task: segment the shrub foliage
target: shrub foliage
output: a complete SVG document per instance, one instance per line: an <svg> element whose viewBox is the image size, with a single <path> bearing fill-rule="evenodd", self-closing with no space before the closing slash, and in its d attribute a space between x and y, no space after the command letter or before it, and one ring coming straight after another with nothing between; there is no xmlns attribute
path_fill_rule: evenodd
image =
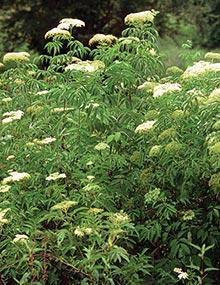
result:
<svg viewBox="0 0 220 285"><path fill-rule="evenodd" d="M198 63L184 72L179 67L171 67L165 72L157 46L158 35L154 27L152 18L156 15L156 11L147 11L152 14L137 15L137 22L132 14L126 21L127 27L117 40L112 35L96 37L96 47L92 49L84 45L70 34L60 32L52 35L45 47L45 54L31 60L27 53L6 55L0 67L3 71L0 76L0 100L2 117L1 128L0 240L0 284L121 284L217 284L218 274L220 160L220 99L220 86L218 57Z"/></svg>

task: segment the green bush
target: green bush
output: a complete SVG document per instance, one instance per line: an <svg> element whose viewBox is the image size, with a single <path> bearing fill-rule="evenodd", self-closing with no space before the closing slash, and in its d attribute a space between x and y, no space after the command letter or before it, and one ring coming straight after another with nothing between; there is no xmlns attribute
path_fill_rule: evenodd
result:
<svg viewBox="0 0 220 285"><path fill-rule="evenodd" d="M128 27L122 32L122 37L116 39L111 35L98 35L90 41L98 46L93 51L74 38L71 33L54 30L47 34L50 40L46 45L47 54L31 59L26 53L6 54L3 59L5 69L0 78L1 114L1 142L0 231L0 283L7 284L146 284L216 284L218 278L219 214L220 150L219 119L219 63L202 61L182 72L177 67L171 68L166 72L158 50L158 35L152 22L157 12L149 11L143 14L128 15L125 20ZM75 29L72 22L70 29Z"/></svg>

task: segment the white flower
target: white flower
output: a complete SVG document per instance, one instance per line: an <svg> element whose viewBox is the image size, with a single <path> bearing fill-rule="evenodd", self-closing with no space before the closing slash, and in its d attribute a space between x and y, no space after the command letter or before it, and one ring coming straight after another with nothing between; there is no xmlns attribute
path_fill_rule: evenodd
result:
<svg viewBox="0 0 220 285"><path fill-rule="evenodd" d="M83 237L85 234L83 230L78 226L77 227L74 231L74 234L79 237Z"/></svg>
<svg viewBox="0 0 220 285"><path fill-rule="evenodd" d="M17 79L14 80L14 84L15 83L19 85L24 84L25 81L22 80L17 78Z"/></svg>
<svg viewBox="0 0 220 285"><path fill-rule="evenodd" d="M7 98L3 98L2 101L2 102L7 103L13 100L12 99L11 97L5 97Z"/></svg>
<svg viewBox="0 0 220 285"><path fill-rule="evenodd" d="M11 187L10 185L1 185L0 188L0 193L4 193L9 191Z"/></svg>
<svg viewBox="0 0 220 285"><path fill-rule="evenodd" d="M193 66L188 67L182 75L183 79L186 79L192 77L200 76L208 72L216 72L220 71L220 63L213 63L202 61L198 61L200 62L196 62Z"/></svg>
<svg viewBox="0 0 220 285"><path fill-rule="evenodd" d="M19 242L24 242L29 239L27 235L20 234L16 234L15 239L14 237L13 242L16 242L14 243Z"/></svg>
<svg viewBox="0 0 220 285"><path fill-rule="evenodd" d="M75 63L70 64L65 67L65 71L72 70L76 70L86 72L94 72L102 68L104 68L104 63L98 60L91 61L87 60L88 61L82 61Z"/></svg>
<svg viewBox="0 0 220 285"><path fill-rule="evenodd" d="M30 174L29 174L25 172L21 172L21 173L15 171L11 171L9 172L10 176L3 179L2 182L3 185L13 182L25 180L27 180L31 178Z"/></svg>
<svg viewBox="0 0 220 285"><path fill-rule="evenodd" d="M96 68L90 64L74 64L76 63L68 65L65 67L65 71L71 70L75 70L87 72L92 72L96 71Z"/></svg>
<svg viewBox="0 0 220 285"><path fill-rule="evenodd" d="M24 112L20 110L16 110L18 111L13 111L4 113L3 116L4 117L5 117L2 121L3 124L9 123L14 121L16 120L20 120L21 118L24 114Z"/></svg>
<svg viewBox="0 0 220 285"><path fill-rule="evenodd" d="M37 139L34 139L33 141L26 144L27 146L40 145L40 146L42 145L46 145L51 143L57 140L55 139L57 138L49 137L41 140Z"/></svg>
<svg viewBox="0 0 220 285"><path fill-rule="evenodd" d="M182 271L182 269L180 268L174 268L174 272L179 273L183 272Z"/></svg>
<svg viewBox="0 0 220 285"><path fill-rule="evenodd" d="M101 105L97 103L92 103L94 102L90 103L85 107L87 109L91 107L96 108L97 108Z"/></svg>
<svg viewBox="0 0 220 285"><path fill-rule="evenodd" d="M147 22L153 22L155 17L159 12L154 10L150 10L152 11L145 11L136 13L132 13L127 15L124 20L125 24L129 25L132 24L143 24Z"/></svg>
<svg viewBox="0 0 220 285"><path fill-rule="evenodd" d="M57 28L54 28L48 31L45 35L45 39L52 38L59 36L61 37L61 36L65 38L71 38L71 35L69 31L61 29L56 27Z"/></svg>
<svg viewBox="0 0 220 285"><path fill-rule="evenodd" d="M85 27L85 22L82 21L82 20L70 18L65 18L61 20L60 19L60 24L67 24L73 27Z"/></svg>
<svg viewBox="0 0 220 285"><path fill-rule="evenodd" d="M58 179L65 178L66 178L66 174L64 173L55 172L55 173L50 174L47 178L46 176L46 180L49 181L54 181Z"/></svg>
<svg viewBox="0 0 220 285"><path fill-rule="evenodd" d="M41 112L44 108L42 106L36 105L32 105L26 108L26 112L29 114L37 114Z"/></svg>
<svg viewBox="0 0 220 285"><path fill-rule="evenodd" d="M10 160L14 159L16 157L13 155L9 155L6 159L7 161Z"/></svg>
<svg viewBox="0 0 220 285"><path fill-rule="evenodd" d="M83 229L83 230L85 234L90 235L92 232L92 228L88 227L84 228Z"/></svg>
<svg viewBox="0 0 220 285"><path fill-rule="evenodd" d="M91 103L92 107L95 108L99 107L101 105L97 103Z"/></svg>
<svg viewBox="0 0 220 285"><path fill-rule="evenodd" d="M145 133L149 131L151 129L152 129L156 121L154 120L150 120L142 124L138 125L139 126L135 129L135 133Z"/></svg>
<svg viewBox="0 0 220 285"><path fill-rule="evenodd" d="M70 64L72 65L68 65L65 69L66 70L73 70L73 69L81 71L92 72L96 71L96 68L94 66L87 64L89 65L82 65L74 64Z"/></svg>
<svg viewBox="0 0 220 285"><path fill-rule="evenodd" d="M65 30L69 30L71 26L69 25L71 24L65 23L62 23L58 24L57 28L60 29Z"/></svg>
<svg viewBox="0 0 220 285"><path fill-rule="evenodd" d="M182 74L183 74L183 70L180 68L174 65L175 66L169 66L166 70L166 75L171 76L169 75L174 76L178 76Z"/></svg>
<svg viewBox="0 0 220 285"><path fill-rule="evenodd" d="M5 136L0 139L6 141L13 139L12 138L14 137L11 135L5 135Z"/></svg>
<svg viewBox="0 0 220 285"><path fill-rule="evenodd" d="M5 124L13 122L15 120L11 117L8 117L2 120L2 124Z"/></svg>
<svg viewBox="0 0 220 285"><path fill-rule="evenodd" d="M150 81L147 81L137 87L138 90L150 91L149 92L154 90L154 89L156 85L157 87L158 83Z"/></svg>
<svg viewBox="0 0 220 285"><path fill-rule="evenodd" d="M105 44L110 45L116 42L117 41L117 37L114 36L110 34L106 35L104 34L95 34L89 41L89 45L100 45Z"/></svg>
<svg viewBox="0 0 220 285"><path fill-rule="evenodd" d="M24 112L19 110L17 111L13 111L4 113L3 116L4 117L15 117L20 119L24 113Z"/></svg>
<svg viewBox="0 0 220 285"><path fill-rule="evenodd" d="M183 272L179 274L178 277L180 280L183 279L188 279L188 273L187 272Z"/></svg>
<svg viewBox="0 0 220 285"><path fill-rule="evenodd" d="M41 90L43 91L39 91L35 94L40 95L44 95L50 92L47 90Z"/></svg>
<svg viewBox="0 0 220 285"><path fill-rule="evenodd" d="M96 214L95 215L103 212L104 210L100 208L91 208L87 211L92 214Z"/></svg>
<svg viewBox="0 0 220 285"><path fill-rule="evenodd" d="M183 216L183 220L185 221L192 220L195 218L195 214L193 210L188 210L187 212L186 210Z"/></svg>
<svg viewBox="0 0 220 285"><path fill-rule="evenodd" d="M199 90L195 88L191 89L186 92L187 95L196 96L198 97L203 95L203 93Z"/></svg>
<svg viewBox="0 0 220 285"><path fill-rule="evenodd" d="M180 268L174 268L174 272L178 273L178 277L180 280L183 279L188 279L188 273L186 272L182 272L184 271Z"/></svg>
<svg viewBox="0 0 220 285"><path fill-rule="evenodd" d="M53 108L52 111L53 113L57 113L67 111L74 110L74 108L66 108L60 107L62 108Z"/></svg>
<svg viewBox="0 0 220 285"><path fill-rule="evenodd" d="M152 146L152 147L149 152L149 157L155 157L159 154L162 147L161 145L156 145Z"/></svg>
<svg viewBox="0 0 220 285"><path fill-rule="evenodd" d="M111 221L112 222L115 224L119 224L129 222L130 220L129 216L125 213L123 213L122 211L117 213L112 214L109 218Z"/></svg>
<svg viewBox="0 0 220 285"><path fill-rule="evenodd" d="M88 227L81 227L81 229L78 225L74 231L74 234L79 237L83 237L86 233L86 235L90 235L92 232L92 228Z"/></svg>
<svg viewBox="0 0 220 285"><path fill-rule="evenodd" d="M181 90L181 85L177 83L167 83L163 84L159 84L159 85L154 87L153 92L153 96L154 98L159 97L167 93L174 92L182 91Z"/></svg>
<svg viewBox="0 0 220 285"><path fill-rule="evenodd" d="M8 64L6 63L17 62L28 62L29 60L30 54L26 52L9 52L11 53L6 53L3 58L3 63Z"/></svg>
<svg viewBox="0 0 220 285"><path fill-rule="evenodd" d="M98 143L94 148L96 150L102 150L109 149L110 148L108 144L101 142L102 143Z"/></svg>
<svg viewBox="0 0 220 285"><path fill-rule="evenodd" d="M209 52L205 54L204 58L208 60L219 60L220 62L220 53L210 52Z"/></svg>
<svg viewBox="0 0 220 285"><path fill-rule="evenodd" d="M57 138L49 137L47 138L46 138L40 141L38 141L38 144L42 145L49 144L57 140L55 139Z"/></svg>
<svg viewBox="0 0 220 285"><path fill-rule="evenodd" d="M207 101L204 103L208 104L216 102L220 102L220 88L216 88L218 89L214 89L208 97Z"/></svg>
<svg viewBox="0 0 220 285"><path fill-rule="evenodd" d="M156 56L157 54L156 50L153 48L152 47L149 51L149 52L152 56Z"/></svg>
<svg viewBox="0 0 220 285"><path fill-rule="evenodd" d="M59 203L58 203L51 207L52 210L60 210L65 212L70 208L78 204L76 201L68 200L64 200L66 201L63 201Z"/></svg>
<svg viewBox="0 0 220 285"><path fill-rule="evenodd" d="M90 182L91 181L95 179L95 176L89 175L88 174L87 178Z"/></svg>

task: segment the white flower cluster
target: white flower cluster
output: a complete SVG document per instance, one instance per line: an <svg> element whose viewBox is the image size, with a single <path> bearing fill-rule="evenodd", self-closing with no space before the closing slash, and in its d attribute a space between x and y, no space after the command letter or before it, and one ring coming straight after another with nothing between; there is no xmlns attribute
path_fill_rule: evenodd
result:
<svg viewBox="0 0 220 285"><path fill-rule="evenodd" d="M28 146L40 145L40 146L49 144L57 140L55 139L57 138L51 137L47 137L49 138L41 139L43 140L35 139L33 141L26 144Z"/></svg>
<svg viewBox="0 0 220 285"><path fill-rule="evenodd" d="M61 107L59 108L53 108L52 111L54 113L58 113L67 111L74 110L74 108L67 108Z"/></svg>
<svg viewBox="0 0 220 285"><path fill-rule="evenodd" d="M3 179L1 183L2 183L2 185L8 184L8 183L20 181L25 180L27 180L31 178L30 174L29 174L25 172L9 171L10 176L7 177Z"/></svg>
<svg viewBox="0 0 220 285"><path fill-rule="evenodd" d="M109 217L110 221L114 224L120 224L125 223L130 221L130 220L129 216L125 213L121 211L122 212L115 213Z"/></svg>
<svg viewBox="0 0 220 285"><path fill-rule="evenodd" d="M41 90L43 91L39 91L35 94L40 95L44 95L49 93L49 91L47 90Z"/></svg>
<svg viewBox="0 0 220 285"><path fill-rule="evenodd" d="M152 129L154 125L156 122L155 120L150 120L148 121L143 123L137 126L136 130L135 128L135 133L139 133L142 134L146 133L151 129Z"/></svg>
<svg viewBox="0 0 220 285"><path fill-rule="evenodd" d="M87 178L89 181L93 181L95 178L96 177L92 175L88 175Z"/></svg>
<svg viewBox="0 0 220 285"><path fill-rule="evenodd" d="M124 21L126 25L139 24L143 24L147 22L153 22L155 17L159 12L154 10L150 10L146 11L142 11L142 12L128 14L125 18Z"/></svg>
<svg viewBox="0 0 220 285"><path fill-rule="evenodd" d="M42 112L44 108L42 106L36 105L32 105L26 108L26 112L30 114L37 114L41 112L41 110Z"/></svg>
<svg viewBox="0 0 220 285"><path fill-rule="evenodd" d="M141 90L149 92L153 92L154 88L158 85L158 83L151 81L147 81L137 87L138 90Z"/></svg>
<svg viewBox="0 0 220 285"><path fill-rule="evenodd" d="M160 199L161 191L161 189L160 188L156 188L153 190L151 190L145 194L144 199L145 197L145 203L148 204L152 204L156 202Z"/></svg>
<svg viewBox="0 0 220 285"><path fill-rule="evenodd" d="M153 96L154 98L162 96L165 94L172 92L177 92L181 91L181 85L177 83L166 83L164 84L160 84L154 87L153 92Z"/></svg>
<svg viewBox="0 0 220 285"><path fill-rule="evenodd" d="M84 233L82 229L78 226L77 227L74 231L74 234L79 237L83 237L84 235Z"/></svg>
<svg viewBox="0 0 220 285"><path fill-rule="evenodd" d="M26 52L8 52L10 53L6 53L3 57L3 63L6 64L13 62L28 62L29 60L30 54Z"/></svg>
<svg viewBox="0 0 220 285"><path fill-rule="evenodd" d="M99 143L93 148L96 150L103 150L111 148L109 146L109 145L103 142Z"/></svg>
<svg viewBox="0 0 220 285"><path fill-rule="evenodd" d="M90 208L88 211L88 213L94 214L95 215L103 212L104 210L100 208L97 208L93 207L95 208Z"/></svg>
<svg viewBox="0 0 220 285"><path fill-rule="evenodd" d="M4 193L9 191L11 187L10 185L1 185L0 188L0 193Z"/></svg>
<svg viewBox="0 0 220 285"><path fill-rule="evenodd" d="M84 72L94 72L105 67L104 63L101 61L97 60L91 61L87 60L85 61L80 61L77 63L73 63L65 67L65 71L69 71L76 70Z"/></svg>
<svg viewBox="0 0 220 285"><path fill-rule="evenodd" d="M2 124L5 124L10 123L16 120L20 120L24 114L24 112L20 110L16 110L18 111L13 111L4 113L3 116L4 117L6 117L2 120Z"/></svg>
<svg viewBox="0 0 220 285"><path fill-rule="evenodd" d="M209 52L205 54L204 58L207 60L213 60L220 61L220 53L213 52Z"/></svg>
<svg viewBox="0 0 220 285"><path fill-rule="evenodd" d="M182 217L184 221L194 220L193 219L195 218L195 214L193 210L187 210L189 211L185 211L183 217Z"/></svg>
<svg viewBox="0 0 220 285"><path fill-rule="evenodd" d="M182 272L184 271L180 268L174 268L174 272L177 273L178 273L178 277L180 280L183 279L188 279L188 273L186 272Z"/></svg>
<svg viewBox="0 0 220 285"><path fill-rule="evenodd" d="M198 61L200 62L196 62L193 66L187 68L184 73L183 72L182 78L185 79L193 77L195 77L203 75L208 72L219 72L220 70L220 63L212 63L204 61Z"/></svg>
<svg viewBox="0 0 220 285"><path fill-rule="evenodd" d="M74 234L79 237L83 237L85 235L90 235L92 232L92 228L88 227L80 227L78 225L74 231Z"/></svg>
<svg viewBox="0 0 220 285"><path fill-rule="evenodd" d="M89 44L90 46L94 45L98 46L96 45L101 45L105 44L110 45L116 42L117 41L117 37L114 36L110 34L107 35L103 34L96 34L89 40Z"/></svg>
<svg viewBox="0 0 220 285"><path fill-rule="evenodd" d="M9 155L6 159L7 161L12 160L16 157L13 155Z"/></svg>
<svg viewBox="0 0 220 285"><path fill-rule="evenodd" d="M55 172L51 174L47 177L46 178L47 181L54 181L62 178L66 178L66 174L64 173Z"/></svg>
<svg viewBox="0 0 220 285"><path fill-rule="evenodd" d="M82 21L82 20L70 18L65 18L61 20L60 20L59 24L60 23L57 27L58 28L68 30L73 27L85 27L85 22Z"/></svg>
<svg viewBox="0 0 220 285"><path fill-rule="evenodd" d="M65 18L61 20L60 21L58 25L58 26L48 31L45 35L45 39L54 38L56 37L71 38L71 33L68 31L70 30L74 27L84 27L85 25L86 24L82 21L78 19L69 18Z"/></svg>
<svg viewBox="0 0 220 285"><path fill-rule="evenodd" d="M152 146L152 147L149 152L149 157L156 157L160 152L162 148L162 146L160 145L156 145Z"/></svg>
<svg viewBox="0 0 220 285"><path fill-rule="evenodd" d="M66 201L63 201L59 203L58 203L51 207L52 210L60 210L65 212L70 208L78 204L76 201L68 200L64 200Z"/></svg>
<svg viewBox="0 0 220 285"><path fill-rule="evenodd" d="M15 238L13 240L14 243L21 242L25 242L29 239L27 235L21 234L16 234Z"/></svg>
<svg viewBox="0 0 220 285"><path fill-rule="evenodd" d="M183 72L183 70L177 66L171 66L167 68L166 71L166 75L171 76L178 76L182 74Z"/></svg>
<svg viewBox="0 0 220 285"><path fill-rule="evenodd" d="M211 104L216 102L220 102L220 88L216 88L218 89L214 89L208 97L205 103L206 104Z"/></svg>
<svg viewBox="0 0 220 285"><path fill-rule="evenodd" d="M54 28L48 31L45 35L45 39L53 38L56 37L71 38L71 35L69 31L56 27L57 28Z"/></svg>
<svg viewBox="0 0 220 285"><path fill-rule="evenodd" d="M12 101L12 98L10 97L6 97L2 99L2 102L7 103Z"/></svg>

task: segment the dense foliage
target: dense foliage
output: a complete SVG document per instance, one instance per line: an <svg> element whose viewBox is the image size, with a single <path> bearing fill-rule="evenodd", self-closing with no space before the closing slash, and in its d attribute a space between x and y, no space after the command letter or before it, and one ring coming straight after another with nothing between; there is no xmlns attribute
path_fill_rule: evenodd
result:
<svg viewBox="0 0 220 285"><path fill-rule="evenodd" d="M157 46L158 36L153 23L156 12L152 11L134 19L134 15L127 16L124 21L128 26L117 39L111 35L99 35L90 40L90 44L97 47L91 50L66 31L52 30L47 33L48 41L46 45L47 54L31 59L27 53L8 54L4 56L0 78L1 130L0 146L1 150L0 219L0 284L92 284L97 285L118 284L217 284L219 261L219 225L220 207L219 203L220 175L220 105L219 54L208 53L205 60L184 71L177 67L170 67L165 71Z"/></svg>

